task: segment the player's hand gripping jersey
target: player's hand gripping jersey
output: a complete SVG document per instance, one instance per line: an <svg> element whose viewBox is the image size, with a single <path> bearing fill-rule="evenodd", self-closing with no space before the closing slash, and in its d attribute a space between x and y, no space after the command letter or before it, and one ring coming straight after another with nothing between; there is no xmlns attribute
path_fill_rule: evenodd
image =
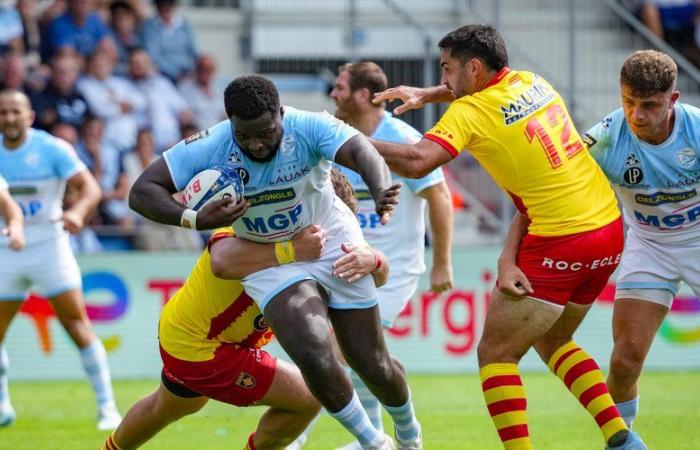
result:
<svg viewBox="0 0 700 450"><path fill-rule="evenodd" d="M611 182L622 204L626 223L635 234L642 238L664 243L680 242L698 238L700 231L700 196L700 161L697 156L700 149L700 109L676 102L674 127L670 135L661 145L654 145L641 141L628 129L622 109L615 111L583 135L593 155Z"/></svg>
<svg viewBox="0 0 700 450"><path fill-rule="evenodd" d="M259 242L270 242L288 240L299 230L311 224L325 225L333 216L334 209L347 207L335 196L329 179L332 162L338 149L358 131L329 115L306 112L284 106L284 133L279 150L271 162L261 164L247 158L233 139L231 123L226 120L179 143L164 154L173 180L177 189L182 190L190 179L201 170L220 165L239 166L245 187L245 197L251 203L244 216L233 224L238 237Z"/></svg>
<svg viewBox="0 0 700 450"><path fill-rule="evenodd" d="M272 333L256 303L244 292L242 282L235 280L225 280L217 278L213 275L210 264L211 258L209 251L205 250L196 263L185 283L167 303L161 313L159 328L160 345L168 354L181 360L197 362L212 360L217 349L223 344L234 344L248 348L260 348L271 339ZM234 235L232 228L223 228L215 231L210 240L210 245L218 239L228 238Z"/></svg>
<svg viewBox="0 0 700 450"><path fill-rule="evenodd" d="M0 138L0 174L7 181L12 197L22 209L24 217L26 241L28 246L49 239L54 239L58 236L66 234L59 220L62 214L62 204L66 181L85 167L69 144L40 130L30 129L25 142L19 148L11 150L5 148ZM0 245L7 238L0 236Z"/></svg>
<svg viewBox="0 0 700 450"><path fill-rule="evenodd" d="M597 229L614 221L619 215L613 192L605 176L587 151L571 120L562 98L544 79L530 72L514 71L504 67L482 91L455 100L440 120L424 137L437 143L455 156L465 148L477 159L496 181L513 199L520 212L530 219L529 234L542 236L561 236Z"/></svg>

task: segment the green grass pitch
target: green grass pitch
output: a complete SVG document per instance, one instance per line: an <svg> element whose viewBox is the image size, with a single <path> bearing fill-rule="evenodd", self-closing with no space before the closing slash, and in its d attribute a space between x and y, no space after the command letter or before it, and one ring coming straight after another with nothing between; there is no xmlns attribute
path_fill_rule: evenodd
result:
<svg viewBox="0 0 700 450"><path fill-rule="evenodd" d="M87 382L11 383L10 390L19 419L12 427L0 430L0 449L98 449L108 434L95 429L93 397ZM477 375L413 375L410 379L418 415L423 425L425 449L429 450L480 449L500 449L500 444L484 406ZM697 426L700 416L700 372L645 373L642 380L641 414L634 426L652 449L682 450L700 448L700 433ZM528 415L534 448L546 450L603 449L602 439L592 420L554 376L542 373L526 373L523 378L528 396ZM170 426L142 448L155 450L202 449L242 449L246 438L262 412L262 408L238 408L211 401L202 411ZM327 450L348 442L351 436L325 415L311 434L307 450ZM115 382L115 390L120 409L124 412L131 404L157 387L157 380ZM385 414L385 426L391 425Z"/></svg>

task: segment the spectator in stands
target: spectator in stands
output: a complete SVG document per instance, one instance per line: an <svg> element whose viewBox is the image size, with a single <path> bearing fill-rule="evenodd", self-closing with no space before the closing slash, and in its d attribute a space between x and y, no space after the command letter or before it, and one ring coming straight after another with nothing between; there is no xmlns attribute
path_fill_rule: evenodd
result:
<svg viewBox="0 0 700 450"><path fill-rule="evenodd" d="M160 72L174 82L179 80L191 74L195 67L197 52L193 29L187 19L177 14L175 10L176 0L154 0L157 14L144 23L141 30L142 39L146 49Z"/></svg>
<svg viewBox="0 0 700 450"><path fill-rule="evenodd" d="M90 111L104 122L106 139L119 150L123 152L133 150L136 143L136 139L140 123L145 120L147 104L145 98L128 79L112 75L113 65L111 58L107 53L99 51L90 56L87 62L87 74L78 81L77 88L87 101Z"/></svg>
<svg viewBox="0 0 700 450"><path fill-rule="evenodd" d="M126 203L129 186L122 161L123 156L120 151L104 138L104 124L97 116L88 116L81 127L80 139L75 148L80 158L92 173L102 188L102 197L99 209L104 224L128 226L133 224L133 217Z"/></svg>
<svg viewBox="0 0 700 450"><path fill-rule="evenodd" d="M700 49L696 40L696 27L700 6L698 0L640 0L638 12L641 21L655 34L666 41L692 63L700 68Z"/></svg>
<svg viewBox="0 0 700 450"><path fill-rule="evenodd" d="M179 93L171 81L158 73L154 67L148 52L143 49L135 49L130 53L129 62L129 71L131 80L146 99L148 112L147 123L151 124L151 131L155 144L156 153L159 154L178 142L181 136L180 129L181 125L193 122L193 118L186 101Z"/></svg>
<svg viewBox="0 0 700 450"><path fill-rule="evenodd" d="M210 127L227 118L222 101L223 95L223 89L216 86L215 82L216 64L212 56L208 55L200 55L197 60L194 78L184 80L178 84L179 91L186 100L195 118L195 122L199 129L204 129Z"/></svg>
<svg viewBox="0 0 700 450"><path fill-rule="evenodd" d="M10 53L5 57L0 59L0 90L7 89L16 89L25 92L28 90L26 85L27 75L26 64L21 54L17 53Z"/></svg>
<svg viewBox="0 0 700 450"><path fill-rule="evenodd" d="M30 98L36 115L35 127L49 131L55 123L60 122L69 124L76 128L80 128L88 112L88 104L84 97L78 92L76 87L79 74L79 63L75 57L68 55L58 55L51 61L51 75L45 88L38 93L31 93Z"/></svg>
<svg viewBox="0 0 700 450"><path fill-rule="evenodd" d="M67 0L67 10L49 23L47 33L49 41L48 46L49 58L60 52L74 52L85 57L96 51L103 51L112 57L116 52L115 45L103 20L95 11L94 0Z"/></svg>
<svg viewBox="0 0 700 450"><path fill-rule="evenodd" d="M30 67L38 66L40 59L40 47L41 37L39 25L39 18L36 0L17 0L16 8L21 18L23 30L22 39L22 44L24 49L25 57Z"/></svg>
<svg viewBox="0 0 700 450"><path fill-rule="evenodd" d="M142 46L141 36L138 32L139 22L139 18L131 3L125 0L116 0L110 4L111 17L110 24L110 31L112 38L115 43L117 52L117 60L115 66L115 74L125 77L128 73L128 55L130 49Z"/></svg>
<svg viewBox="0 0 700 450"><path fill-rule="evenodd" d="M23 53L23 48L22 39L23 31L22 20L18 12L14 7L13 1L0 3L0 57L11 52Z"/></svg>

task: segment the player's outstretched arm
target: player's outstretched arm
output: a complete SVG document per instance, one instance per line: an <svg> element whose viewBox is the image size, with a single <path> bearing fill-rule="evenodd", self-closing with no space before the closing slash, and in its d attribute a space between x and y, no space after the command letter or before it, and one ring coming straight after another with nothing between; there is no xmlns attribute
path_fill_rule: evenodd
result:
<svg viewBox="0 0 700 450"><path fill-rule="evenodd" d="M326 232L319 225L311 225L298 232L291 241L286 243L259 243L237 238L233 236L213 242L210 247L212 273L218 278L234 280L239 280L255 272L290 262L301 261L312 261L318 259L322 254L325 242Z"/></svg>
<svg viewBox="0 0 700 450"><path fill-rule="evenodd" d="M514 297L519 297L534 293L530 283L526 276L519 268L516 263L517 254L520 243L527 232L529 221L526 217L518 212L514 217L511 223L503 250L498 261L498 282L499 290L505 294Z"/></svg>
<svg viewBox="0 0 700 450"><path fill-rule="evenodd" d="M369 139L371 143L377 150L384 159L391 170L401 176L415 179L424 177L437 168L450 161L453 157L445 149L438 144L430 140L424 139L415 144L405 144Z"/></svg>
<svg viewBox="0 0 700 450"><path fill-rule="evenodd" d="M6 225L0 232L9 237L9 244L11 249L17 251L21 250L25 244L23 225L23 215L20 207L11 197L8 190L0 190L0 213L4 219Z"/></svg>
<svg viewBox="0 0 700 450"><path fill-rule="evenodd" d="M335 162L360 174L372 194L375 204L377 213L381 218L381 224L387 224L395 206L398 202L398 196L401 184L391 185L391 174L385 162L375 149L363 135L359 134L354 136L344 143L336 153Z"/></svg>
<svg viewBox="0 0 700 450"><path fill-rule="evenodd" d="M87 169L83 169L67 180L67 188L72 192L76 192L76 200L68 209L63 212L62 219L64 229L71 233L77 233L82 229L89 215L95 210L101 199L102 193L99 185L93 176Z"/></svg>
<svg viewBox="0 0 700 450"><path fill-rule="evenodd" d="M451 262L451 248L453 229L453 211L451 195L446 183L442 181L419 192L418 195L426 200L428 204L429 221L432 233L433 258L430 276L431 288L432 292L443 292L453 288L453 274Z"/></svg>
<svg viewBox="0 0 700 450"><path fill-rule="evenodd" d="M402 104L392 110L393 114L399 115L409 110L422 108L426 103L433 103L450 102L456 99L451 90L445 85L439 85L437 86L422 88L407 86L401 86L390 88L382 92L376 93L372 101L376 104L386 101L401 100Z"/></svg>
<svg viewBox="0 0 700 450"><path fill-rule="evenodd" d="M129 205L132 210L153 221L168 225L181 226L181 219L186 207L175 200L172 196L177 191L164 158L160 158L148 167L135 182L129 194ZM231 225L235 220L244 214L248 206L248 202L242 201L236 204L232 198L226 198L208 203L196 214L196 230L206 230Z"/></svg>
<svg viewBox="0 0 700 450"><path fill-rule="evenodd" d="M341 248L345 254L333 262L333 275L349 283L354 282L367 275L372 274L376 286L379 287L385 284L388 280L390 268L388 259L383 252L368 246L357 246L350 244L342 243Z"/></svg>

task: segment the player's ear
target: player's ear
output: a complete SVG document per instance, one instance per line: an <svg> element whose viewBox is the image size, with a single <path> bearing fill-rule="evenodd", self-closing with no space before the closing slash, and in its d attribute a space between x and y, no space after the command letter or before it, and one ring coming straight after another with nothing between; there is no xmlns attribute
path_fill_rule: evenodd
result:
<svg viewBox="0 0 700 450"><path fill-rule="evenodd" d="M280 106L279 115L281 120L284 116L284 106Z"/></svg>
<svg viewBox="0 0 700 450"><path fill-rule="evenodd" d="M680 92L676 90L672 92L670 100L669 109L673 107L680 96Z"/></svg>

